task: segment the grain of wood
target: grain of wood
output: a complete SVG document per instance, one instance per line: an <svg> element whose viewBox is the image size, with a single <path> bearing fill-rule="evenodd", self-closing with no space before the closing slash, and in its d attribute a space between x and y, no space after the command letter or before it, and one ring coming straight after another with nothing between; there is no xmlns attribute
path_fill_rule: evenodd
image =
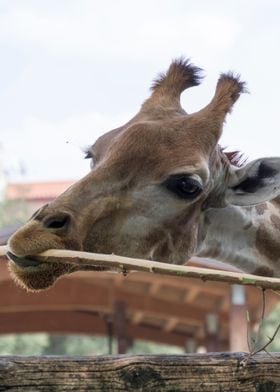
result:
<svg viewBox="0 0 280 392"><path fill-rule="evenodd" d="M273 358L266 354L259 354L249 361L246 367L240 365L246 357L245 353L220 353L218 354L167 355L149 356L142 355L136 356L108 356L72 357L0 357L0 391L19 392L35 392L43 391L54 392L77 391L81 392L88 391L157 391L218 392L280 392L280 352Z"/></svg>

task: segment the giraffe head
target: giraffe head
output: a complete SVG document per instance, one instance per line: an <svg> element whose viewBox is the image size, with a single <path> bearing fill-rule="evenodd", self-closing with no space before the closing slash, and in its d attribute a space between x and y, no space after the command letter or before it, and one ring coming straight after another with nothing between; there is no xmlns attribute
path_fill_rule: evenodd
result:
<svg viewBox="0 0 280 392"><path fill-rule="evenodd" d="M105 134L88 151L92 169L89 174L76 183L51 203L43 207L31 217L29 221L10 238L9 242L12 273L18 282L28 289L36 290L48 287L60 276L73 271L73 267L60 263L59 258L51 264L36 261L36 254L48 249L72 249L153 259L169 263L183 263L196 254L204 239L205 215L210 208L223 208L230 203L244 205L255 204L266 200L279 193L279 159L259 160L239 169L233 166L218 144L226 117L241 93L245 90L244 83L231 73L221 75L217 83L216 90L210 103L198 112L187 114L181 107L180 96L183 91L200 83L200 70L182 58L173 62L166 73L159 76L153 84L151 96L145 101L137 115L124 125Z"/></svg>

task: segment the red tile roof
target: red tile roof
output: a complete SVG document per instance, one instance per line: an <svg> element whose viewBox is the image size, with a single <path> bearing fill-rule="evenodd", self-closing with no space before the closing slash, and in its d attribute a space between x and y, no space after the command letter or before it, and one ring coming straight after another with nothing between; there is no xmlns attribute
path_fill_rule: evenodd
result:
<svg viewBox="0 0 280 392"><path fill-rule="evenodd" d="M22 199L35 201L45 199L52 199L56 197L63 192L76 181L74 180L70 181L45 182L29 183L12 183L8 184L5 195L7 200L13 200Z"/></svg>

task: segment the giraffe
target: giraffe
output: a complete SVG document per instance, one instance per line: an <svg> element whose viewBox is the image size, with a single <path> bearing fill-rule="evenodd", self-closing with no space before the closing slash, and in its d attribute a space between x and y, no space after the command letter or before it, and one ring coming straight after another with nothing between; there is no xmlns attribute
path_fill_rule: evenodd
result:
<svg viewBox="0 0 280 392"><path fill-rule="evenodd" d="M59 263L59 259L54 259L53 263L45 263L37 258L37 254L48 249L68 249L152 259L167 263L184 264L193 256L214 258L231 264L246 272L272 276L280 276L280 243L279 239L280 221L280 158L263 158L241 165L236 164L236 154L226 154L219 144L225 118L241 94L246 91L245 83L232 73L221 74L212 99L209 104L197 112L189 114L181 107L180 98L182 91L201 83L201 70L186 59L180 58L173 61L166 73L160 75L152 84L150 97L143 103L138 113L125 124L101 136L86 152L91 162L91 171L49 204L42 207L8 240L10 269L16 282L27 289L37 291L51 286L60 276L82 269L82 267Z"/></svg>

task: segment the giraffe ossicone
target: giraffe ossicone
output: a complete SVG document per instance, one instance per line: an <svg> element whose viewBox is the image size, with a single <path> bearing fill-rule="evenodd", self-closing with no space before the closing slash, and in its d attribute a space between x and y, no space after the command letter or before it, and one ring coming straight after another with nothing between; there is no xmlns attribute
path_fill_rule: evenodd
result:
<svg viewBox="0 0 280 392"><path fill-rule="evenodd" d="M143 104L138 113L125 124L103 135L89 148L87 155L91 160L91 171L52 202L39 210L9 240L10 269L17 283L30 290L39 290L51 286L59 276L81 269L72 265L62 264L58 258L52 264L37 261L36 255L48 249L68 249L152 259L168 263L184 264L193 256L214 258L231 264L247 272L280 276L280 197L280 158L265 158L256 160L240 167L234 164L234 154L227 154L218 146L225 119L242 92L246 90L244 83L232 73L221 74L213 98L207 106L194 113L189 114L181 107L180 96L183 91L200 83L202 71L187 60L181 58L172 62L167 72L159 76L153 83L151 95Z"/></svg>

